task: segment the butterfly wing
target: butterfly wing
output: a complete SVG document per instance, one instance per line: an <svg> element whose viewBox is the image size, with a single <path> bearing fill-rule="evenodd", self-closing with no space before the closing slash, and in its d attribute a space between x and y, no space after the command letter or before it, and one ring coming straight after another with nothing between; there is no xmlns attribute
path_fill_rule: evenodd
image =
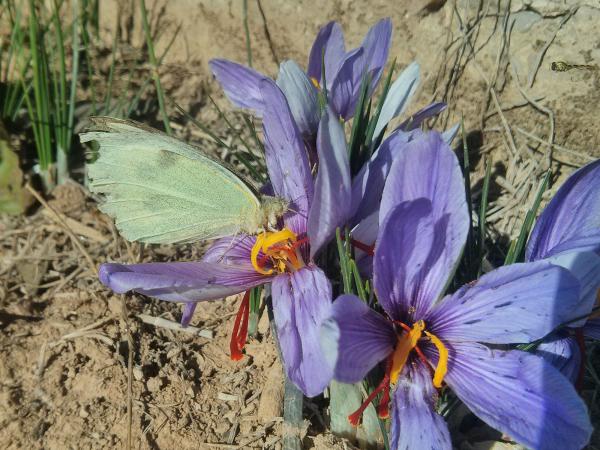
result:
<svg viewBox="0 0 600 450"><path fill-rule="evenodd" d="M151 243L182 243L217 238L238 233L240 229L258 221L261 205L255 190L230 169L202 153L199 149L157 131L131 121L102 117L92 119L94 125L90 131L80 134L81 142L98 141L99 147L99 158L88 167L91 191L105 195L105 201L100 205L100 209L115 219L116 226L127 240Z"/></svg>

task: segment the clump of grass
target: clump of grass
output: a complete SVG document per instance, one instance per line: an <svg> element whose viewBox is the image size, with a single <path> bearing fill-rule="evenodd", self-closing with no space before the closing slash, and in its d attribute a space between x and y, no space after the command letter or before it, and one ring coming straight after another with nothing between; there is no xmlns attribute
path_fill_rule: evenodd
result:
<svg viewBox="0 0 600 450"><path fill-rule="evenodd" d="M24 115L28 120L28 128L22 131L30 131L35 151L34 171L38 173L47 191L73 174L68 161L83 160L82 155L73 155L73 150L81 150L75 137L78 122L87 118L75 109L78 104L90 102L89 113L93 115L109 115L117 117L127 117L138 112L142 99L148 96L149 88L154 86L157 92L159 108L167 132L171 132L164 102L164 91L158 75L158 68L171 47L179 30L178 29L162 55L156 55L147 17L144 1L140 1L146 46L142 57L128 62L127 67L119 67L118 48L119 40L118 25L113 38L110 67L108 73L99 73L94 56L95 43L99 38L99 0L75 0L68 2L57 0L47 3L34 0L6 0L0 10L0 23L9 26L10 32L0 38L0 119L15 122ZM115 81L119 77L127 80L120 92L116 92ZM151 62L152 70L146 70L147 60Z"/></svg>
<svg viewBox="0 0 600 450"><path fill-rule="evenodd" d="M73 139L74 110L79 64L79 34L78 23L80 11L78 1L73 1L72 21L67 25L61 18L66 14L63 5L56 0L52 4L49 11L45 10L41 4L29 0L28 35L29 51L24 53L23 70L21 74L21 85L25 93L25 102L32 127L39 166L39 173L47 189L62 181L68 176L67 162ZM31 88L27 88L29 81L27 77L31 77ZM67 61L70 56L70 72Z"/></svg>

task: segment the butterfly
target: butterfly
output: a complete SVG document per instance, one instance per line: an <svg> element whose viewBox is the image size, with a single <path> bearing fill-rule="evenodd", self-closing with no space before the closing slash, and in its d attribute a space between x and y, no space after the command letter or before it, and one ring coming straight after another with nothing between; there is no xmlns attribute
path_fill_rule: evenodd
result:
<svg viewBox="0 0 600 450"><path fill-rule="evenodd" d="M276 225L278 220L288 209L288 202L284 199L260 194L255 186L223 162L209 156L196 147L169 136L159 131L133 121L106 117L93 117L92 126L80 135L81 143L95 141L99 144L98 158L88 166L89 187L92 192L104 195L99 208L113 218L120 233L128 240L149 243L186 243L245 233L254 234Z"/></svg>

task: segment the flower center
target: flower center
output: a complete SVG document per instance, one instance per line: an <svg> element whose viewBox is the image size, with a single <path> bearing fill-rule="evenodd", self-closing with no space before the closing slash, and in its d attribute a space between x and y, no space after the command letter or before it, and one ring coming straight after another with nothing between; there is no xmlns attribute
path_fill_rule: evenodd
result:
<svg viewBox="0 0 600 450"><path fill-rule="evenodd" d="M313 85L319 90L321 89L319 81L314 77L311 77L310 79Z"/></svg>
<svg viewBox="0 0 600 450"><path fill-rule="evenodd" d="M308 238L298 239L295 233L285 227L284 229L276 232L265 232L257 236L256 241L251 251L251 262L255 270L259 273L265 275L271 275L275 273L293 272L300 269L305 266L304 261L299 251L299 247L304 243L308 242Z"/></svg>
<svg viewBox="0 0 600 450"><path fill-rule="evenodd" d="M439 357L438 363L433 374L433 385L437 388L441 388L443 379L447 371L448 355L448 350L439 338L425 330L425 321L419 320L412 327L400 322L395 322L407 332L398 337L397 343L395 349L388 357L386 363L386 371L383 379L376 389L374 389L359 409L348 417L349 422L354 426L358 425L361 416L364 411L381 391L382 395L378 407L378 414L380 418L385 418L389 417L390 386L396 384L401 373L408 360L410 353L414 350L427 367L431 366L418 346L418 343L424 333L431 343L438 349Z"/></svg>

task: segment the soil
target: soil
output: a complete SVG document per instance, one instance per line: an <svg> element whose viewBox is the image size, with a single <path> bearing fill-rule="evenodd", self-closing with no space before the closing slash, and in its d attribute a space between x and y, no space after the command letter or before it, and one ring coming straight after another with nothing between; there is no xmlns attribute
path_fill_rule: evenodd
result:
<svg viewBox="0 0 600 450"><path fill-rule="evenodd" d="M126 448L130 438L134 449L172 449L282 448L282 407L283 377L266 317L261 318L257 335L250 339L244 360L235 363L229 359L229 339L238 303L237 297L202 304L191 322L202 334L166 328L180 320L181 306L136 295L116 296L97 281L96 268L102 262L184 261L197 259L204 249L198 246L167 247L130 244L119 237L110 220L97 210L95 201L81 184L71 182L54 189L45 205L22 217L0 216L0 439L3 448L76 449ZM551 62L562 61L571 64L600 65L600 8L595 0L579 1L577 7L557 1L443 1L376 0L368 3L346 0L326 2L267 0L250 2L248 12L254 68L275 76L278 62L290 58L305 64L310 46L319 27L331 19L341 22L349 46L357 46L368 27L381 17L391 16L395 27L391 55L403 68L416 58L422 69L422 86L411 107L413 112L433 99L448 101L449 111L431 126L446 128L463 119L468 138L474 196L477 200L486 163L493 166L489 212L489 240L514 238L547 168L552 169L552 186L544 199L577 167L600 156L600 71L592 68L552 72ZM147 1L160 54L179 30L160 70L167 94L191 114L223 135L227 130L207 98L209 94L226 110L231 109L208 71L208 59L219 56L245 63L246 50L241 1ZM134 1L100 1L101 37L109 50L116 25L123 39L119 57L144 46L140 18ZM327 433L316 405L309 400L305 406L306 430L305 447L321 449L353 448L351 443ZM206 135L174 113L173 126L179 136L210 148ZM472 433L456 445L461 448L492 448L489 435ZM149 324L147 315L164 320L159 326Z"/></svg>

